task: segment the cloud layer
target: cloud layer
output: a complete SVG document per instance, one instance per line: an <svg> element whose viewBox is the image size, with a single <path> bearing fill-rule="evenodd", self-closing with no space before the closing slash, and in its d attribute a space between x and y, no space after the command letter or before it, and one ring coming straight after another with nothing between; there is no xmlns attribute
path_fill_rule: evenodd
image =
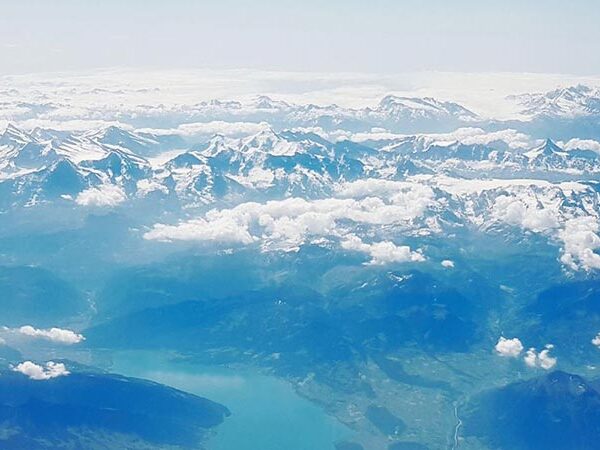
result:
<svg viewBox="0 0 600 450"><path fill-rule="evenodd" d="M115 206L126 201L127 197L122 188L116 185L110 184L105 184L100 186L87 189L79 193L75 199L76 203L82 206L109 207Z"/></svg>
<svg viewBox="0 0 600 450"><path fill-rule="evenodd" d="M427 208L434 203L432 189L424 185L378 180L368 180L344 185L339 189L337 198L314 200L295 198L262 203L248 202L229 209L212 209L202 217L188 220L175 225L157 224L144 234L145 239L163 241L196 241L245 244L260 242L264 247L293 249L310 239L327 238L341 239L345 248L363 252L370 255L373 263L378 264L385 262L411 260L422 260L423 256L403 246L398 247L390 241L366 244L351 232L357 225L370 226L412 226L414 220L422 216Z"/></svg>

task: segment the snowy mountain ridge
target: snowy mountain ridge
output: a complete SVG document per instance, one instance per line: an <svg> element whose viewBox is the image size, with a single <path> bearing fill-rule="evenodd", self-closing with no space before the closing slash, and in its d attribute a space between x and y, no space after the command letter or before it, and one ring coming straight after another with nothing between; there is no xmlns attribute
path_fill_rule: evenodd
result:
<svg viewBox="0 0 600 450"><path fill-rule="evenodd" d="M232 138L217 135L202 144L185 144L185 148L170 148L173 138L114 128L50 137L51 132L30 134L11 125L2 136L0 189L4 194L0 208L6 212L52 204L63 208L96 210L135 207L144 207L151 221L160 217L162 210L181 211L179 224L157 224L144 235L153 240L219 241L242 244L260 243L266 248L292 249L316 239L337 242L343 247L370 254L377 263L390 258L418 260L427 257L385 244L394 256L375 256L379 245L366 239L391 233L414 237L457 232L465 227L488 232L510 228L543 235L561 245L562 262L570 268L600 268L598 225L600 214L600 154L595 150L574 148L573 143L561 146L549 139L539 143L532 139L530 148L512 145L514 132L495 133L492 138L473 131L461 131L452 136L415 135L362 143L345 140L332 142L310 131L275 131L267 126L248 137ZM162 144L169 150L157 156L142 156L136 152L151 152Z"/></svg>

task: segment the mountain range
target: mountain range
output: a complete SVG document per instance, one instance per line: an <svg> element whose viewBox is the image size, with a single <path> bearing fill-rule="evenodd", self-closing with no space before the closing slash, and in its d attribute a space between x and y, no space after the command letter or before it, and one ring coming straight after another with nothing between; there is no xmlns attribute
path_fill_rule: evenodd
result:
<svg viewBox="0 0 600 450"><path fill-rule="evenodd" d="M417 135L378 139L371 137L366 143L347 140L330 141L314 133L302 131L276 131L268 127L245 138L232 138L216 135L204 143L190 143L176 135L160 135L123 129L112 126L98 131L79 133L66 133L37 129L30 133L9 125L0 137L0 190L4 192L3 209L37 202L64 201L80 204L94 204L93 198L86 203L85 193L94 193L93 189L111 191L114 195L109 204L131 201L148 196L177 199L181 203L211 203L242 198L283 198L296 195L316 198L331 194L339 184L363 179L404 180L411 176L422 174L434 174L460 178L541 178L556 181L585 179L594 180L600 170L600 154L588 146L563 148L549 138L536 145L534 139L530 148L511 148L511 140L499 137L486 144L489 134L477 135L478 143L468 135L463 143L460 136Z"/></svg>

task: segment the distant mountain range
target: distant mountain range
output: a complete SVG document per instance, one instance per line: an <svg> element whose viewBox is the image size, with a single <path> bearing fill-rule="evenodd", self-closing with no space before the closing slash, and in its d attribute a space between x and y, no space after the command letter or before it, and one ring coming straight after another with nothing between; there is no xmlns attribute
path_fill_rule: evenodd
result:
<svg viewBox="0 0 600 450"><path fill-rule="evenodd" d="M532 117L565 118L565 119L586 116L596 116L600 115L600 89L582 85L578 85L564 88L561 88L544 93L526 94L511 96L510 99L517 102L522 108L521 115Z"/></svg>
<svg viewBox="0 0 600 450"><path fill-rule="evenodd" d="M418 133L449 132L461 127L478 126L489 132L506 127L526 132L537 138L569 139L575 137L600 139L597 127L600 116L600 90L598 86L576 85L562 87L546 92L523 92L499 98L498 114L486 107L485 111L448 98L444 99L411 95L387 95L372 104L351 107L324 103L304 103L287 101L263 95L239 101L218 99L195 102L182 100L165 104L143 104L97 105L72 103L76 99L58 97L55 101L33 98L27 102L18 102L12 97L2 98L5 111L0 113L0 122L12 122L31 131L34 136L43 140L52 136L59 139L66 134L60 131L49 134L47 128L74 129L93 128L97 122L121 124L138 129L155 129L161 134L167 134L171 131L207 136L221 128L229 134L238 136L262 123L267 123L278 131L297 127L319 129L328 132L370 132L374 129L395 133L413 134ZM126 142L130 149L157 145L141 136L141 140ZM124 136L109 134L102 139L117 145Z"/></svg>

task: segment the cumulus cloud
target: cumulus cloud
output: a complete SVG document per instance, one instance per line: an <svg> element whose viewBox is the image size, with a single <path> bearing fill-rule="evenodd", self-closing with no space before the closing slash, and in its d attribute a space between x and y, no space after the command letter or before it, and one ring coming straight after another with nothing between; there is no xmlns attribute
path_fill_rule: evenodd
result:
<svg viewBox="0 0 600 450"><path fill-rule="evenodd" d="M551 350L555 347L551 344L547 344L542 351L538 352L534 347L529 348L525 353L523 360L527 366L534 368L541 368L545 370L549 370L555 366L557 362L557 358L550 355ZM503 357L518 358L521 354L524 348L522 342L517 338L510 338L500 337L495 347L497 354Z"/></svg>
<svg viewBox="0 0 600 450"><path fill-rule="evenodd" d="M275 179L275 174L272 170L266 169L259 167L252 167L246 176L231 176L232 179L245 186L260 189L264 189L270 187Z"/></svg>
<svg viewBox="0 0 600 450"><path fill-rule="evenodd" d="M410 246L397 246L392 242L386 241L369 244L365 243L356 235L348 235L341 243L341 247L345 249L364 253L368 255L372 258L369 264L376 265L383 265L388 263L401 262L419 262L425 260L423 254L418 251L411 251Z"/></svg>
<svg viewBox="0 0 600 450"><path fill-rule="evenodd" d="M111 207L119 204L127 200L126 195L122 188L116 185L110 184L104 184L98 187L89 188L79 193L75 200L76 203L82 206Z"/></svg>
<svg viewBox="0 0 600 450"><path fill-rule="evenodd" d="M144 179L137 181L136 185L137 191L137 195L143 197L153 192L158 191L168 195L168 188L161 184L156 181L149 179Z"/></svg>
<svg viewBox="0 0 600 450"><path fill-rule="evenodd" d="M529 348L524 356L524 360L527 366L534 368L541 368L545 370L549 370L555 366L557 362L557 358L550 356L550 351L555 347L551 344L547 344L543 350L537 353L535 348Z"/></svg>
<svg viewBox="0 0 600 450"><path fill-rule="evenodd" d="M524 362L530 367L536 367L537 361L537 354L535 348L531 348L529 349L528 349L524 357Z"/></svg>
<svg viewBox="0 0 600 450"><path fill-rule="evenodd" d="M538 232L553 229L559 227L559 222L554 210L547 208L540 208L536 206L527 204L521 199L505 195L497 197L494 205L492 215L496 219L509 224L519 226L523 228Z"/></svg>
<svg viewBox="0 0 600 450"><path fill-rule="evenodd" d="M565 207L564 197L568 198L576 205L580 198L571 195L585 192L588 188L580 183L538 184L531 187L531 191L522 191L520 186L516 185L506 189L513 192L496 197L491 210L491 219L536 232L543 232L563 243L560 261L572 270L585 270L600 269L600 255L596 252L600 247L600 227L597 217L591 215L585 206ZM485 224L485 217L480 221ZM575 217L578 214L586 214Z"/></svg>
<svg viewBox="0 0 600 450"><path fill-rule="evenodd" d="M455 265L454 261L450 260L443 260L442 262L441 260L441 265L446 268L454 268L455 266Z"/></svg>
<svg viewBox="0 0 600 450"><path fill-rule="evenodd" d="M594 140L574 138L562 145L565 150L573 150L577 149L582 150L590 150L595 152L600 153L600 142Z"/></svg>
<svg viewBox="0 0 600 450"><path fill-rule="evenodd" d="M12 368L13 371L21 373L33 380L46 380L68 375L70 374L63 363L56 363L52 361L47 362L44 366L36 364L31 361L25 361Z"/></svg>
<svg viewBox="0 0 600 450"><path fill-rule="evenodd" d="M587 270L600 268L600 255L594 252L600 247L600 238L598 235L599 226L596 218L589 216L569 219L565 224L564 229L560 231L559 236L564 243L563 254L560 260L571 269L576 270L581 267Z"/></svg>
<svg viewBox="0 0 600 450"><path fill-rule="evenodd" d="M430 186L420 183L369 178L341 184L336 189L336 196L343 198L363 198L370 197L389 198L391 203L403 206L409 215L414 216L420 215L429 206L433 204L435 198L435 194Z"/></svg>
<svg viewBox="0 0 600 450"><path fill-rule="evenodd" d="M207 220L200 218L182 222L177 225L155 224L152 229L144 234L144 238L148 240L156 240L165 242L178 241L212 241L219 242L249 244L255 241L257 238L251 235L248 229L248 225L227 217L222 217L211 220Z"/></svg>
<svg viewBox="0 0 600 450"><path fill-rule="evenodd" d="M510 338L500 337L495 347L496 352L500 355L504 357L511 357L515 358L520 355L524 348L522 342L517 338Z"/></svg>
<svg viewBox="0 0 600 450"><path fill-rule="evenodd" d="M336 238L335 241L343 242L349 233L359 234L357 228L373 230L379 226L401 230L436 232L441 229L440 215L424 217L427 211L438 211L449 206L448 201L456 201L464 205L465 218L484 228L500 222L536 232L542 232L563 242L561 262L574 269L600 268L600 256L594 252L600 245L597 220L591 217L572 218L578 214L587 213L579 204L582 193L594 194L589 186L573 182L553 183L543 180L521 179L494 179L468 180L439 175L434 176L420 175L401 181L382 179L366 179L340 184L336 187L332 198L314 200L295 198L258 203L246 202L231 208L214 209L201 216L173 224L159 223L153 225L144 235L145 239L163 241L192 241L248 245L259 242L264 248L279 248L296 249L308 239ZM125 195L117 186L90 189L80 194L75 201L84 204L117 204ZM278 174L257 166L244 175L236 178L242 184L259 188L271 185ZM139 196L160 187L149 182L141 181L138 186ZM451 267L449 262L442 262L444 267ZM382 243L377 248L384 252Z"/></svg>
<svg viewBox="0 0 600 450"><path fill-rule="evenodd" d="M407 183L394 183L380 186L378 182L366 181L357 185L349 184L340 189L338 198L311 200L292 198L262 203L248 202L229 209L214 209L208 212L202 217L181 222L175 225L157 224L144 235L145 239L165 241L203 241L248 244L259 241L271 245L280 244L289 247L297 246L303 244L307 238L335 237L340 238L348 234L347 228L348 224L369 226L382 225L409 226L414 220L423 215L428 206L434 203L433 192L429 187ZM376 246L377 251L385 252L384 246ZM369 186L376 187L368 197ZM374 196L381 192L381 197ZM390 246L386 244L388 251Z"/></svg>
<svg viewBox="0 0 600 450"><path fill-rule="evenodd" d="M42 338L56 343L67 344L69 345L78 343L84 340L84 336L67 329L63 329L54 327L49 329L38 329L28 325L26 325L14 330L18 333L22 335L34 338Z"/></svg>

